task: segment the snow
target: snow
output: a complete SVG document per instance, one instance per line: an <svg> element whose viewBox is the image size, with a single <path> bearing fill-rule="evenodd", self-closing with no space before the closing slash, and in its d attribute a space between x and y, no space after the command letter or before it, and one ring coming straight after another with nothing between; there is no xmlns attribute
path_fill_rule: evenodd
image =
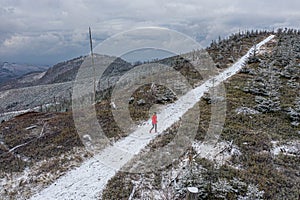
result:
<svg viewBox="0 0 300 200"><path fill-rule="evenodd" d="M229 143L225 142L212 143L208 142L194 142L192 145L193 148L197 153L196 157L205 158L215 162L217 168L218 167L224 165L232 156L233 155L239 156L241 153L237 147Z"/></svg>
<svg viewBox="0 0 300 200"><path fill-rule="evenodd" d="M234 111L238 114L251 115L259 114L260 112L254 109L253 109L246 107L240 107L238 108Z"/></svg>
<svg viewBox="0 0 300 200"><path fill-rule="evenodd" d="M198 188L194 187L189 187L187 188L189 192L190 191L192 193L198 193Z"/></svg>
<svg viewBox="0 0 300 200"><path fill-rule="evenodd" d="M19 115L24 114L30 112L38 111L42 108L39 106L35 106L37 107L22 110L6 112L4 113L0 113L0 120L4 120L6 121L10 119ZM42 105L43 110L44 109L49 107L55 105L54 103L50 103ZM58 105L61 103L57 102L56 101L56 105ZM29 129L31 128L35 128L33 127L28 127Z"/></svg>
<svg viewBox="0 0 300 200"><path fill-rule="evenodd" d="M282 153L282 154L290 156L300 156L300 141L287 142L289 143L279 145L278 142L279 141L272 141L273 147L273 149L271 151L272 154L276 156L277 156Z"/></svg>
<svg viewBox="0 0 300 200"><path fill-rule="evenodd" d="M22 77L19 81L22 83L32 82L40 79L46 74L46 70L45 72L37 73L32 73L22 76Z"/></svg>
<svg viewBox="0 0 300 200"><path fill-rule="evenodd" d="M3 98L5 98L8 94L9 96L9 91L4 91L0 93L0 99Z"/></svg>
<svg viewBox="0 0 300 200"><path fill-rule="evenodd" d="M13 199L9 194L14 194L14 199L29 199L32 193L37 192L41 189L42 186L46 185L66 173L64 172L66 171L74 166L79 166L79 160L84 159L88 156L85 149L81 148L76 148L76 147L68 152L64 153L57 157L51 157L53 158L43 160L35 163L30 167L25 169L21 172L13 173L9 173L9 172L1 174L0 185L0 193L1 199ZM43 169L50 164L57 163L63 163L60 161L66 160L66 159L70 161L70 165L62 165L59 170L51 172L45 171Z"/></svg>
<svg viewBox="0 0 300 200"><path fill-rule="evenodd" d="M32 110L30 109L24 109L26 110L13 111L9 112L1 113L1 115L18 115L23 114L27 112L30 112Z"/></svg>
<svg viewBox="0 0 300 200"><path fill-rule="evenodd" d="M263 199L263 196L265 192L259 190L257 185L250 184L249 186L248 184L247 192L245 196L241 196L241 195L238 196L238 200L245 200L254 199L258 200Z"/></svg>
<svg viewBox="0 0 300 200"><path fill-rule="evenodd" d="M18 115L19 115L32 111L31 109L26 109L24 110L14 111L2 113L0 113L0 118L1 122L3 120L5 120L5 121L10 119Z"/></svg>
<svg viewBox="0 0 300 200"><path fill-rule="evenodd" d="M117 108L114 102L111 102L110 104L113 109L116 109Z"/></svg>
<svg viewBox="0 0 300 200"><path fill-rule="evenodd" d="M44 71L48 69L50 67L42 66L36 66L24 64L9 63L5 62L5 63L0 64L0 69L5 69L9 71L14 74L18 75L22 75L30 72L37 71Z"/></svg>
<svg viewBox="0 0 300 200"><path fill-rule="evenodd" d="M31 200L44 199L42 200L59 199L75 199L86 200L97 199L97 198L105 187L108 180L114 176L118 170L126 164L148 144L153 139L159 134L149 134L149 125L146 124L139 127L138 129L128 136L118 141L114 144L106 148L100 153L85 162L79 167L70 171L64 176L60 178L51 185L32 197ZM158 112L158 126L161 132L165 130L180 119L180 117L196 104L206 91L207 92L211 87L218 85L223 81L237 73L243 66L250 54L254 51L254 46L242 58L231 67L227 69L218 75L192 90L177 100L175 103L167 105L161 112ZM272 35L256 45L256 49L258 49L264 44L271 40L274 36Z"/></svg>

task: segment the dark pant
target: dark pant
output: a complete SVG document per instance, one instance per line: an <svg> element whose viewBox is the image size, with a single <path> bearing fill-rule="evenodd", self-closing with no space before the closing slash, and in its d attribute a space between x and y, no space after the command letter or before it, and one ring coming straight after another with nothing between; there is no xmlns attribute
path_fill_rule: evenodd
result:
<svg viewBox="0 0 300 200"><path fill-rule="evenodd" d="M157 132L157 124L152 124L152 129L151 127L150 132L155 128L155 132Z"/></svg>

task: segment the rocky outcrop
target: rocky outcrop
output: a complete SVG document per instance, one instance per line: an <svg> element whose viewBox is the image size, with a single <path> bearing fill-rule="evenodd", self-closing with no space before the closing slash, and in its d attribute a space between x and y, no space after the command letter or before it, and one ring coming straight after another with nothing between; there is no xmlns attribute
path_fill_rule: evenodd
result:
<svg viewBox="0 0 300 200"><path fill-rule="evenodd" d="M158 88L156 93L155 94L155 102L159 104L164 104L173 102L178 99L177 98L177 97L175 93L168 89Z"/></svg>

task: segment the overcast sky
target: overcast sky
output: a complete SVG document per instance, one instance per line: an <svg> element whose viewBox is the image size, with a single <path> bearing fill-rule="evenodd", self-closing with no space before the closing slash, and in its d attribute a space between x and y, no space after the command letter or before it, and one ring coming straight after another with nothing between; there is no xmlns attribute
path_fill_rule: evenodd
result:
<svg viewBox="0 0 300 200"><path fill-rule="evenodd" d="M157 26L173 29L192 37L205 46L213 39L217 39L219 35L224 36L228 35L239 30L252 29L271 29L279 27L290 27L299 28L300 22L300 0L272 0L268 1L256 0L192 0L188 1L180 0L152 0L146 1L138 0L36 0L0 0L0 61L4 61L33 64L45 64L49 65L89 53L88 27L91 26L95 45L115 34L138 27Z"/></svg>

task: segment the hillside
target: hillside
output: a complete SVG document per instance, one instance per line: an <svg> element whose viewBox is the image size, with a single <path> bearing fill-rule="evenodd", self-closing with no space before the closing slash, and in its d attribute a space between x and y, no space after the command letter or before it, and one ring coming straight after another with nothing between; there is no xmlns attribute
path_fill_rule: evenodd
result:
<svg viewBox="0 0 300 200"><path fill-rule="evenodd" d="M8 82L0 86L0 120L7 120L17 115L30 111L40 111L44 112L53 111L65 111L71 109L72 88L77 72L85 57L80 57L68 61L57 64L50 68L46 72L40 73L31 73L14 80ZM110 87L127 71L133 67L131 64L119 58L99 55L95 55L95 58L103 58L102 60L109 60L112 62L99 81L97 91L106 90ZM96 96L102 96L101 92ZM101 59L98 64L101 65Z"/></svg>
<svg viewBox="0 0 300 200"><path fill-rule="evenodd" d="M23 64L18 64L14 63L2 62L4 63L0 63L0 84L2 84L10 80L18 78L26 74L31 73L43 72L47 70L50 67L44 66L39 66Z"/></svg>
<svg viewBox="0 0 300 200"><path fill-rule="evenodd" d="M29 74L25 73L21 74L20 75L15 77L11 80L5 82L0 85L0 91L4 91L5 90L22 88L35 86L48 84L61 83L70 81L74 80L77 72L85 57L79 57L67 61L61 62L51 67L47 68L43 70L38 70L41 72L34 72L32 68Z"/></svg>
<svg viewBox="0 0 300 200"><path fill-rule="evenodd" d="M159 199L184 199L189 185L199 188L199 199L297 199L299 195L299 165L300 161L299 92L299 49L300 39L299 35L291 33L289 34L278 34L272 41L262 48L260 53L250 58L242 71L225 82L227 103L227 112L224 127L219 142L210 146L202 142L209 127L211 112L212 99L208 95L199 102L200 118L198 133L195 140L188 151L170 165L157 171L148 173L133 174L120 171L114 178L109 181L101 199L121 198L144 199L152 198ZM138 158L146 157L148 153L169 143L176 135L176 125L153 141Z"/></svg>
<svg viewBox="0 0 300 200"><path fill-rule="evenodd" d="M182 199L186 197L186 186L196 186L199 190L199 199L297 199L299 194L300 132L300 100L299 92L300 82L300 37L297 31L277 31L274 39L262 47L260 51L251 55L246 64L240 72L225 81L227 109L225 123L220 137L216 145L206 146L202 143L208 128L211 115L211 106L216 102L207 94L199 101L200 117L197 134L190 148L171 164L154 172L134 174L120 171L109 182L99 199ZM76 132L71 111L63 112L52 112L61 109L55 106L54 110L26 113L0 124L0 152L1 170L0 195L5 199L27 199L45 187L52 183L71 169L77 167L92 156L84 147L82 142ZM271 34L267 32L250 32L234 34L226 39L213 43L207 50L217 65L220 73L234 63L254 45ZM110 103L110 93L109 86L100 94L101 98L96 106L98 120L111 142L117 141L129 134L121 132L114 120ZM157 101L157 97L152 97L147 94L148 85L131 95L134 97L130 109L137 123L149 117L149 108L154 104L161 106L174 102L176 98L168 102ZM185 60L178 57L164 59L158 62L170 65L187 77L192 85L196 86L204 82L205 78L196 74L191 64L192 60ZM165 145L175 137L179 127L176 123L151 141L137 157L146 157L147 153ZM69 72L53 68L47 72L49 79L42 79L41 83L54 83L59 91L61 85L66 85L65 81L72 80L63 78L63 74ZM132 67L128 64L123 72L107 70L107 76L113 74L118 77ZM41 95L35 99L36 103L41 103L40 97L45 98L45 93L38 92L31 96ZM17 107L18 102L14 107L22 110L27 103L21 103L23 106ZM24 89L23 95L26 100L28 90ZM146 100L142 104L137 101L141 99ZM66 95L65 90L61 90L61 95ZM163 96L168 92L164 91Z"/></svg>

